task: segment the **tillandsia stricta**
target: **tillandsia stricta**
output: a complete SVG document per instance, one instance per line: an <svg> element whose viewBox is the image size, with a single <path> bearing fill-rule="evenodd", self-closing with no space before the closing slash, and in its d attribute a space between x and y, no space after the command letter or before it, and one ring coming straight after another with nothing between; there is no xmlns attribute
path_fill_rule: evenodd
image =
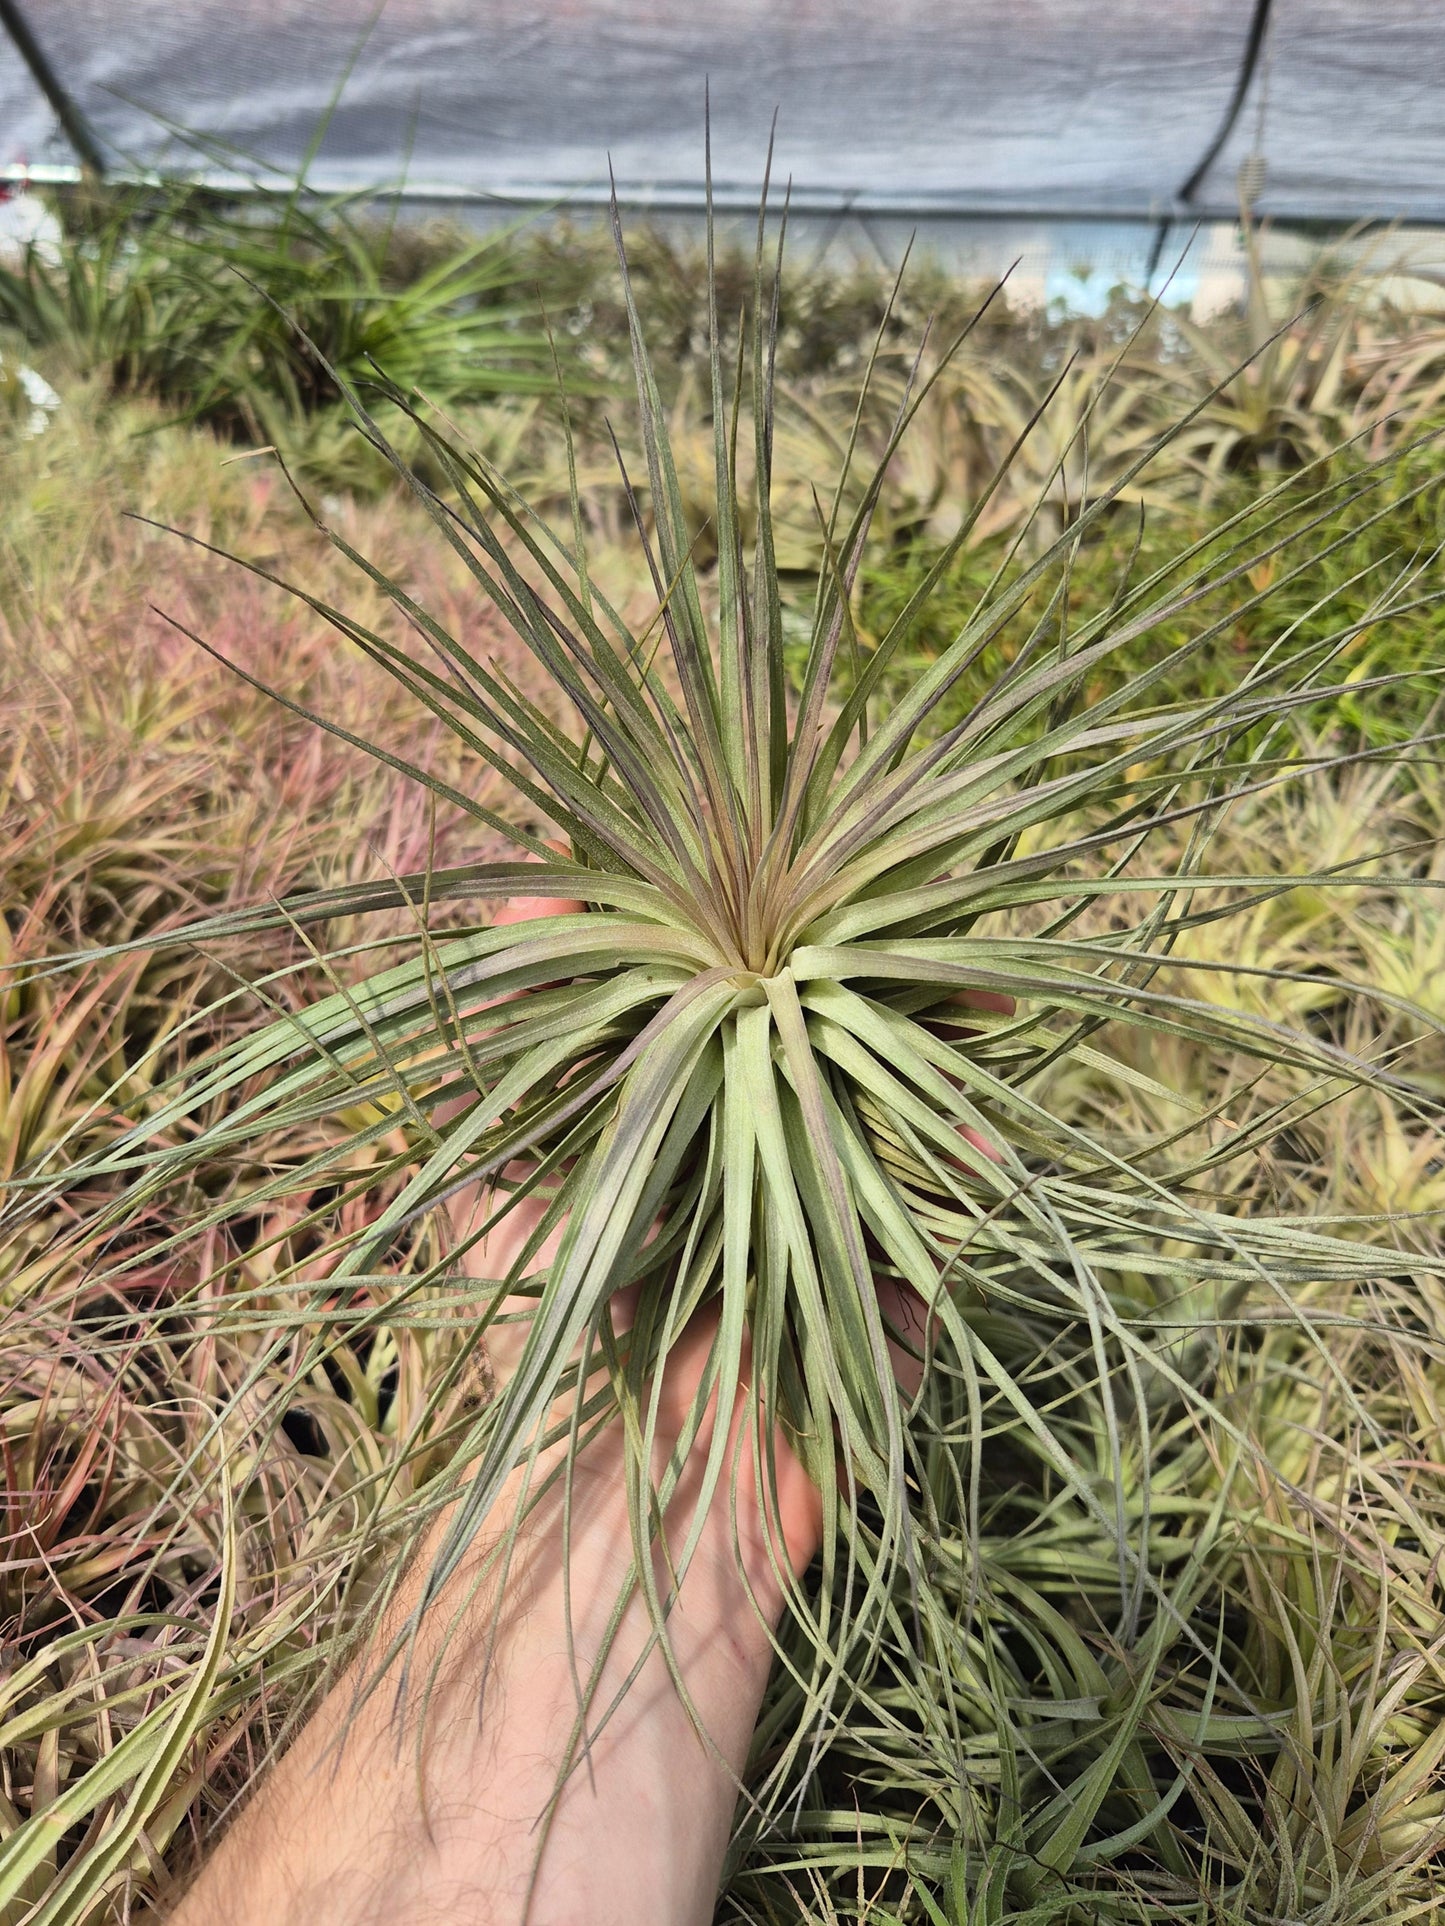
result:
<svg viewBox="0 0 1445 1926"><path fill-rule="evenodd" d="M1335 1226L1237 1207L1219 1175L1304 1111L1361 1082L1414 1099L1401 1068L1190 989L1172 960L1191 930L1297 883L1348 890L1351 874L1255 878L1210 872L1210 839L1230 804L1300 768L1294 719L1330 701L1356 634L1429 594L1411 560L1338 623L1308 594L1347 509L1370 515L1389 470L1361 462L1302 470L1149 573L1123 540L1117 589L1104 607L1076 608L1070 574L1083 544L1120 537L1120 501L1156 447L1041 542L1025 524L955 637L900 688L897 671L922 610L1009 473L1006 463L883 636L856 632L856 580L894 454L932 377L921 353L901 408L867 462L869 369L831 502L819 505L821 567L801 643L773 550L769 495L782 252L760 217L752 304L727 343L708 243L716 565L697 561L613 206L635 366L644 478L626 484L655 594L655 619L631 627L593 579L575 486L571 529L551 534L481 454L381 375L376 385L425 437L435 487L392 453L361 393L347 389L356 421L571 709L568 728L332 528L317 525L389 600L406 631L400 640L285 582L348 642L394 674L517 797L526 827L375 741L361 745L522 855L312 893L193 924L176 940L213 945L262 929L305 931L335 989L184 1065L131 1126L22 1181L18 1203L61 1184L100 1193L81 1235L115 1275L212 1240L220 1266L171 1285L164 1315L209 1330L260 1318L307 1372L324 1362L337 1334L465 1313L460 1359L530 1298L517 1368L458 1441L457 1472L407 1500L420 1514L455 1496L419 1610L433 1604L514 1471L550 1437L580 1440L624 1411L641 1586L661 1636L690 1548L676 1546L666 1586L645 1554L718 1387L747 1381L765 1504L776 1422L824 1496L820 1572L789 1595L809 1663L808 1718L820 1717L903 1591L926 1601L935 1465L916 1441L920 1413L947 1437L965 1516L978 1526L985 1409L1004 1412L1116 1545L1122 1627L1158 1592L1144 1517L1124 1504L1123 1453L1149 1463L1153 1413L1209 1400L1207 1350L1182 1341L1253 1301L1295 1316L1300 1287L1399 1268L1399 1258ZM1050 1097L1064 1069L1169 1099L1117 1040L1129 1035L1191 1040L1239 1065L1240 1088L1283 1068L1289 1094L1231 1124L1229 1103L1145 1140L1081 1121ZM1091 1459L993 1341L995 1312L1022 1305L1087 1333L1108 1433ZM654 1471L658 1367L701 1310L716 1322L679 1451ZM243 1281L237 1226L290 1196L311 1242L255 1288ZM327 923L404 909L415 918L410 954L367 976L365 942L324 947ZM1227 695L1177 697L1192 663L1289 607ZM438 924L439 905L540 896L576 899L582 911L509 926ZM466 1277L466 1257L527 1198L541 1213L508 1275ZM460 1245L430 1255L412 1231L469 1186L489 1198ZM715 1427L698 1508L736 1500L725 1427ZM269 1168L259 1147L291 1125L310 1133L306 1159ZM890 1344L919 1355L921 1388L900 1387ZM397 1519L394 1473L376 1477L376 1518ZM280 1007L291 963L251 987ZM164 1233L144 1229L159 1198L175 1205ZM557 1252L539 1273L530 1261L555 1231Z"/></svg>

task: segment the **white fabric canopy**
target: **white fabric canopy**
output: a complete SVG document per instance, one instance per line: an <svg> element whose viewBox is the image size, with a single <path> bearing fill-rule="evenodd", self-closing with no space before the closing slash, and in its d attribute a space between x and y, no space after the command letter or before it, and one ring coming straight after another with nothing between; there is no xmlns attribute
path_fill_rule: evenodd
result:
<svg viewBox="0 0 1445 1926"><path fill-rule="evenodd" d="M331 100L341 94L310 178L327 189L406 181L418 194L586 200L604 191L609 154L625 198L691 207L701 198L704 77L711 83L716 179L723 202L755 199L771 115L779 109L777 167L804 208L1134 217L1168 212L1220 128L1238 82L1256 0L757 0L389 0L378 16L371 0L19 0L32 31L108 156L120 164L199 171L203 162L169 130L178 125L291 175ZM1240 160L1259 144L1267 163L1260 210L1294 217L1445 217L1445 31L1440 0L1276 0L1260 64L1229 139L1194 196L1200 212L1231 212ZM50 110L8 41L0 45L0 165L66 162L71 154Z"/></svg>

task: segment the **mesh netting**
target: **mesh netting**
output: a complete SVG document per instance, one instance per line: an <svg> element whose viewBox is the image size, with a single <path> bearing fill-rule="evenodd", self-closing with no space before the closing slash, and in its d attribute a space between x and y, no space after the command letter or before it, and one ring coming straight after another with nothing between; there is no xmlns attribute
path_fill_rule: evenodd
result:
<svg viewBox="0 0 1445 1926"><path fill-rule="evenodd" d="M311 172L316 185L334 189L400 179L427 193L585 198L604 189L609 152L625 194L690 206L701 193L703 76L710 79L721 198L754 196L773 108L779 108L779 166L803 207L1150 214L1173 207L1229 116L1260 12L1270 24L1228 139L1196 184L1193 207L1229 214L1243 161L1263 212L1301 216L1445 216L1445 42L1433 0L1169 0L767 0L391 0L374 21L371 0L20 0L35 35L109 157L145 166L224 169L218 148L201 155L176 135L178 126L286 174L295 171L331 102L335 109ZM10 43L0 41L0 165L66 162L71 153L52 113Z"/></svg>

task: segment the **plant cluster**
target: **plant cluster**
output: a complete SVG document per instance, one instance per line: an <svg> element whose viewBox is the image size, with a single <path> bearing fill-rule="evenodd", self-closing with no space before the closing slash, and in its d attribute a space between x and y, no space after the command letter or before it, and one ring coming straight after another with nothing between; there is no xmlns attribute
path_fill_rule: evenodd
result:
<svg viewBox="0 0 1445 1926"><path fill-rule="evenodd" d="M961 352L941 371L897 460L876 533L946 538L1049 393L1049 421L1024 450L973 533L976 542L1034 512L1039 485L1048 477L1055 516L1106 490L1148 444L1190 415L1137 485L1154 506L1227 497L1232 479L1294 468L1362 435L1376 454L1439 419L1445 346L1438 310L1392 304L1389 239L1327 249L1299 276L1268 273L1263 234L1243 229L1247 293L1242 309L1198 324L1164 292L1158 307L1121 288L1102 317L1074 317L1012 302L1007 282ZM881 328L880 379L864 431L872 454L886 439L897 394L926 335L937 349L952 339L982 295L923 261L894 301L888 276L875 267L816 268L790 298L778 339L779 439L774 472L779 526L817 563L806 482L840 463L837 423L850 415L860 375ZM708 477L705 271L699 250L685 242L646 230L631 251L642 326L660 381L682 477ZM605 389L626 374L626 305L603 237L566 229L531 240L537 276L563 331L573 333ZM735 248L719 261L719 307L726 325L747 290L749 263ZM1106 403L1093 399L1104 372L1112 371ZM600 463L596 486L611 481Z"/></svg>
<svg viewBox="0 0 1445 1926"><path fill-rule="evenodd" d="M186 419L205 421L241 438L302 451L325 428L341 397L338 382L365 383L377 363L408 387L424 383L439 403L456 406L499 394L535 392L551 380L552 359L510 232L446 235L427 248L396 236L393 223L353 197L315 197L301 188L273 199L235 201L201 187L173 184L92 189L66 211L72 232L63 249L33 241L0 268L0 328L84 373L100 375L114 393L151 395Z"/></svg>
<svg viewBox="0 0 1445 1926"><path fill-rule="evenodd" d="M1229 498L1208 526L1124 535L1153 468L1122 455L1097 493L1060 481L1108 408L1058 385L1064 420L1030 477L1032 505L980 535L1013 470L966 489L967 516L937 548L892 549L885 610L874 536L909 445L956 365L825 423L844 460L838 490L813 510L811 607L779 564L771 285L752 303L750 379L729 383L716 314L704 370L711 481L687 492L686 414L664 404L636 318L639 590L571 486L569 532L547 538L490 461L391 393L429 457L385 514L331 513L299 606L280 616L270 561L226 594L198 548L165 601L252 680L195 674L176 631L132 633L161 549L114 524L115 476L219 547L262 548L284 511L254 469L194 482L196 431L55 428L20 451L28 489L6 560L15 727L6 761L7 1045L4 1425L12 1446L14 1668L6 1681L0 1899L18 1918L105 1919L165 1886L162 1858L245 1784L405 1537L453 1491L448 1465L481 1452L469 1515L564 1394L585 1427L620 1403L636 1421L635 1501L645 1542L650 1372L695 1303L719 1309L711 1380L734 1368L747 1329L759 1410L781 1414L829 1496L829 1551L791 1604L720 1918L919 1921L1428 1918L1439 1839L1442 1322L1439 826L1427 678L1398 686L1387 638L1429 627L1432 463L1330 462ZM459 1179L490 1186L495 1212L539 1193L568 1236L544 1277L469 1278L441 1205ZM931 1306L924 1393L901 1400L883 1349L907 1290ZM487 1397L486 1326L530 1289L538 1306L519 1373ZM485 902L529 890L583 899L585 916L493 931ZM1347 718L1389 697L1394 721L1363 738ZM609 1313L620 1282L638 1296L627 1332ZM889 389L886 330L868 393ZM587 452L556 436L563 474Z"/></svg>

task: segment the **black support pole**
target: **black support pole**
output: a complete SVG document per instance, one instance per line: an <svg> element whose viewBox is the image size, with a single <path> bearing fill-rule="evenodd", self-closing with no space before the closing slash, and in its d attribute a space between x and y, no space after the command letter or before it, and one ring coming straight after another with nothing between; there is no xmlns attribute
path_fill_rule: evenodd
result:
<svg viewBox="0 0 1445 1926"><path fill-rule="evenodd" d="M106 173L105 161L98 144L85 119L64 87L22 13L18 0L0 0L0 21L52 109L86 170L102 178Z"/></svg>

